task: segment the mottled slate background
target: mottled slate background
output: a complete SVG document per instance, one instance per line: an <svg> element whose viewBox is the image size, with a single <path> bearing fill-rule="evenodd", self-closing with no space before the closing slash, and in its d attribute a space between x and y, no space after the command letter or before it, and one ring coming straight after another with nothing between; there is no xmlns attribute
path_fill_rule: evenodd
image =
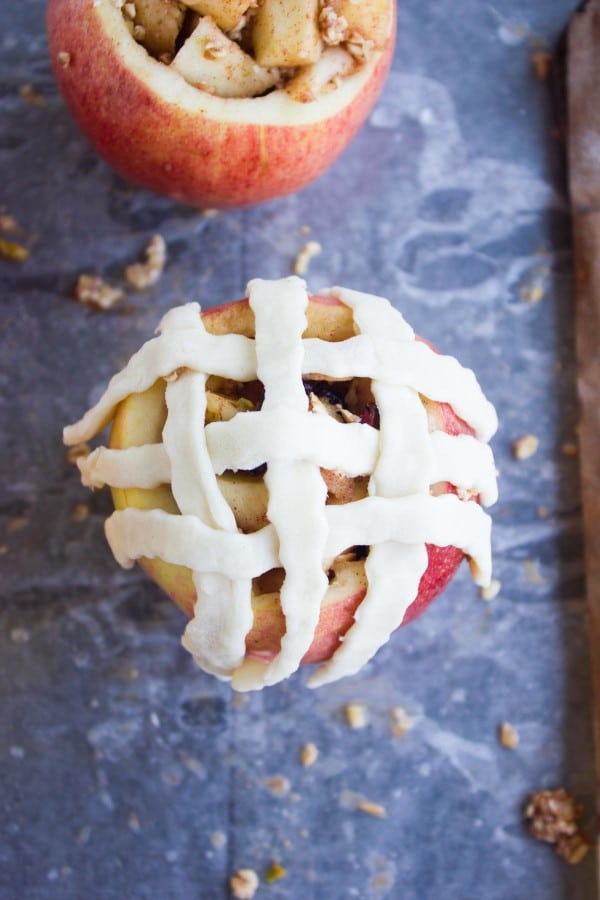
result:
<svg viewBox="0 0 600 900"><path fill-rule="evenodd" d="M219 900L228 896L227 877L237 866L253 866L262 878L274 860L286 868L285 878L260 888L259 898L380 900L587 900L595 895L594 859L572 868L526 835L521 808L531 789L564 785L582 801L591 828L593 780L589 662L586 631L577 461L560 450L575 438L572 270L562 144L555 138L550 86L533 77L529 61L535 47L555 44L574 3L509 0L496 6L477 0L400 3L398 51L385 93L359 138L329 174L299 195L252 210L208 217L137 190L115 177L86 144L56 93L46 55L43 0L3 5L0 64L0 203L21 225L32 256L22 265L1 260L0 537L0 897L4 900L69 898ZM485 604L464 570L427 616L397 635L360 676L312 693L304 688L304 676L242 700L197 670L179 644L183 618L138 571L123 572L115 565L101 535L110 500L102 491L88 498L61 446L61 425L77 417L173 304L192 298L208 305L241 296L248 277L285 275L304 240L303 225L324 248L309 270L312 288L338 282L391 297L419 331L475 369L502 418L495 448L501 473L501 499L495 510L495 560L501 595ZM157 288L129 297L123 309L93 316L70 299L77 274L94 270L116 283L156 230L168 240L169 265ZM512 440L531 431L541 438L535 458L517 463L511 455ZM342 707L353 700L368 704L369 724L356 732L346 725ZM418 720L402 739L391 734L390 709L400 703ZM514 752L499 746L496 727L505 719L515 724L522 740ZM387 817L375 818L355 810L358 797L386 806ZM317 744L320 759L308 770L297 759L306 741ZM43 95L40 106L25 102L18 91L26 83ZM82 502L92 506L86 521L72 521L73 509Z"/></svg>

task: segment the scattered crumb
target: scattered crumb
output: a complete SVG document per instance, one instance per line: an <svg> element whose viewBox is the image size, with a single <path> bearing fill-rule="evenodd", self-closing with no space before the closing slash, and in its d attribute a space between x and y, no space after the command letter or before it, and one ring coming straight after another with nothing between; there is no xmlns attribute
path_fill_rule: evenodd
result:
<svg viewBox="0 0 600 900"><path fill-rule="evenodd" d="M68 52L63 50L58 52L57 57L58 64L63 68L68 68L71 63L71 54Z"/></svg>
<svg viewBox="0 0 600 900"><path fill-rule="evenodd" d="M303 225L299 227L298 232L301 235L305 236L311 233L311 227L307 225Z"/></svg>
<svg viewBox="0 0 600 900"><path fill-rule="evenodd" d="M204 218L214 218L219 214L219 210L212 208L206 208L201 211L201 216Z"/></svg>
<svg viewBox="0 0 600 900"><path fill-rule="evenodd" d="M31 106L39 107L45 105L46 101L45 97L39 92L35 90L31 84L25 84L20 86L19 91L19 95L22 100Z"/></svg>
<svg viewBox="0 0 600 900"><path fill-rule="evenodd" d="M549 517L550 513L550 511L548 507L544 506L539 506L537 510L537 513L538 517L544 519Z"/></svg>
<svg viewBox="0 0 600 900"><path fill-rule="evenodd" d="M2 545L0 545L0 555L6 555L8 552L8 546L4 544Z"/></svg>
<svg viewBox="0 0 600 900"><path fill-rule="evenodd" d="M165 239L157 233L150 240L145 250L146 259L145 263L136 263L128 266L125 270L125 280L136 290L142 290L156 284L163 272L167 257Z"/></svg>
<svg viewBox="0 0 600 900"><path fill-rule="evenodd" d="M279 797L283 797L289 794L291 787L289 780L286 777L279 775L268 778L264 781L265 785L272 795Z"/></svg>
<svg viewBox="0 0 600 900"><path fill-rule="evenodd" d="M413 728L416 722L416 718L410 715L404 707L399 704L391 709L391 714L393 722L392 727L392 732L395 737L401 737Z"/></svg>
<svg viewBox="0 0 600 900"><path fill-rule="evenodd" d="M8 521L6 529L8 533L13 533L20 530L25 527L28 523L28 519L24 516L14 516Z"/></svg>
<svg viewBox="0 0 600 900"><path fill-rule="evenodd" d="M264 876L267 883L272 883L281 879L285 877L288 871L281 865L277 863L273 863Z"/></svg>
<svg viewBox="0 0 600 900"><path fill-rule="evenodd" d="M531 59L531 65L535 76L541 81L547 81L550 76L552 64L552 54L548 51L538 51L533 53Z"/></svg>
<svg viewBox="0 0 600 900"><path fill-rule="evenodd" d="M496 598L500 592L501 586L501 582L496 579L492 579L487 587L480 588L480 596L482 600L486 601L490 601Z"/></svg>
<svg viewBox="0 0 600 900"><path fill-rule="evenodd" d="M239 869L230 877L230 888L233 895L238 900L251 900L253 899L259 886L259 879L255 871L251 869Z"/></svg>
<svg viewBox="0 0 600 900"><path fill-rule="evenodd" d="M309 831L308 830L303 828L304 829L300 829L298 833L300 837L304 839L308 839L309 835Z"/></svg>
<svg viewBox="0 0 600 900"><path fill-rule="evenodd" d="M10 215L6 214L0 216L0 231L5 232L15 232L20 230L17 222L15 218Z"/></svg>
<svg viewBox="0 0 600 900"><path fill-rule="evenodd" d="M218 831L211 834L210 839L212 846L218 849L224 846L226 842L226 837L222 832Z"/></svg>
<svg viewBox="0 0 600 900"><path fill-rule="evenodd" d="M120 288L111 286L107 283L99 276L87 274L83 274L79 276L75 289L75 299L81 304L90 308L105 311L110 310L123 299L123 292Z"/></svg>
<svg viewBox="0 0 600 900"><path fill-rule="evenodd" d="M139 833L141 830L141 824L139 818L135 812L131 811L129 815L128 821L128 825L131 830L135 833Z"/></svg>
<svg viewBox="0 0 600 900"><path fill-rule="evenodd" d="M313 742L308 742L300 751L299 757L301 764L305 767L310 767L315 763L318 757L319 753L318 749Z"/></svg>
<svg viewBox="0 0 600 900"><path fill-rule="evenodd" d="M77 522L83 521L88 518L90 512L90 508L88 504L84 503L78 503L74 508L72 512L71 517L72 521Z"/></svg>
<svg viewBox="0 0 600 900"><path fill-rule="evenodd" d="M499 727L498 732L498 739L502 746L507 749L515 749L519 742L519 736L518 732L514 726L508 722L502 722Z"/></svg>
<svg viewBox="0 0 600 900"><path fill-rule="evenodd" d="M363 729L368 723L368 716L367 707L363 704L356 703L346 704L345 711L346 721L351 728L356 729Z"/></svg>
<svg viewBox="0 0 600 900"><path fill-rule="evenodd" d="M28 259L30 252L28 248L16 242L0 239L0 256L8 260L16 262L24 262Z"/></svg>
<svg viewBox="0 0 600 900"><path fill-rule="evenodd" d="M28 642L30 638L30 634L26 629L19 627L14 627L10 632L10 640L14 643L20 645L24 644Z"/></svg>
<svg viewBox="0 0 600 900"><path fill-rule="evenodd" d="M75 838L76 843L80 845L84 845L88 843L91 836L92 828L88 825L84 825L78 832Z"/></svg>
<svg viewBox="0 0 600 900"><path fill-rule="evenodd" d="M381 818L386 817L387 813L385 806L366 800L362 799L357 801L356 806L358 810L374 817Z"/></svg>
<svg viewBox="0 0 600 900"><path fill-rule="evenodd" d="M541 586L547 583L547 579L540 573L538 560L534 559L526 559L524 562L525 575L528 582L535 586Z"/></svg>
<svg viewBox="0 0 600 900"><path fill-rule="evenodd" d="M578 456L578 447L576 443L568 441L563 443L560 449L564 456L573 458Z"/></svg>
<svg viewBox="0 0 600 900"><path fill-rule="evenodd" d="M520 293L520 297L523 302L534 304L538 303L543 299L545 292L544 285L538 281L534 281L534 282L521 288Z"/></svg>
<svg viewBox="0 0 600 900"><path fill-rule="evenodd" d="M530 833L537 839L555 845L555 852L571 864L578 864L589 850L589 843L586 837L579 832L577 823L582 811L581 806L562 788L554 790L545 790L534 792L529 798L524 811L524 818L529 824Z"/></svg>
<svg viewBox="0 0 600 900"><path fill-rule="evenodd" d="M299 275L304 275L307 271L311 260L322 252L322 246L316 241L309 241L300 248L292 268L292 273Z"/></svg>
<svg viewBox="0 0 600 900"><path fill-rule="evenodd" d="M537 452L539 444L539 440L537 436L532 434L528 434L514 441L513 446L513 454L516 459L521 460L525 460L531 457Z"/></svg>
<svg viewBox="0 0 600 900"><path fill-rule="evenodd" d="M83 442L68 448L66 455L67 461L72 464L76 463L78 459L88 457L91 451L90 445L84 442Z"/></svg>
<svg viewBox="0 0 600 900"><path fill-rule="evenodd" d="M248 694L236 693L233 699L233 705L235 709L242 709L247 705L248 701Z"/></svg>

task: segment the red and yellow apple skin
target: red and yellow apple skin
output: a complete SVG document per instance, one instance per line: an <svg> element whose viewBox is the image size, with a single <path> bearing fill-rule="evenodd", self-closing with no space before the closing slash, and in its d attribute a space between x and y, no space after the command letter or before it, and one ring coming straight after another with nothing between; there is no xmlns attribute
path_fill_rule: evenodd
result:
<svg viewBox="0 0 600 900"><path fill-rule="evenodd" d="M231 208L254 204L298 191L321 175L345 149L368 116L382 88L392 59L395 34L395 2L392 6L394 22L387 45L364 68L364 74L351 76L340 95L341 108L327 100L325 116L320 117L318 108L322 100L301 104L285 96L222 100L188 85L178 73L152 58L128 33L121 13L110 0L49 0L47 11L48 40L55 77L60 90L76 121L100 154L119 174L147 189L199 207Z"/></svg>
<svg viewBox="0 0 600 900"><path fill-rule="evenodd" d="M322 604L318 625L311 645L302 662L306 664L322 662L329 659L354 621L354 613L365 595L367 584L362 562L342 568L339 579L332 584ZM120 404L115 416L110 441L111 447L118 448L160 441L165 419L164 382L159 381L148 391L130 396ZM277 653L286 628L277 592L253 596L254 624L246 640L247 655L265 661L271 660ZM464 557L463 552L453 546L441 547L427 544L428 566L422 577L417 596L406 612L402 626L419 616L448 585ZM158 559L141 559L140 564L149 576L190 619L193 615L196 594L190 570ZM307 313L308 327L305 336L342 339L352 336L352 315L349 309L332 297L311 296ZM206 330L220 334L232 332L253 336L253 317L246 299L204 311L202 315ZM161 508L176 515L178 511L168 486L164 485L156 489L112 489L116 509L131 507L144 509ZM448 404L427 401L428 415L434 426L451 434L473 433ZM439 486L442 493L455 491L451 484Z"/></svg>

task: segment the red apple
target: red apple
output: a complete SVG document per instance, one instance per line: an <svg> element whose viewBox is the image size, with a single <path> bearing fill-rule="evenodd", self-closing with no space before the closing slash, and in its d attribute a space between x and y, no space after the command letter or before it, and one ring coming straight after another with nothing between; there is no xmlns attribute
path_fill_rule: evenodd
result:
<svg viewBox="0 0 600 900"><path fill-rule="evenodd" d="M383 85L392 59L395 33L395 3L391 0L364 0L363 7L388 5L388 26L386 41L350 74L340 77L338 86L302 103L312 88L302 68L303 80L293 88L278 88L259 97L219 96L186 81L176 66L155 58L133 37L123 12L113 0L49 0L47 14L49 47L57 83L73 115L96 149L122 175L148 189L200 207L240 207L295 192L322 174L344 150L367 117ZM179 68L192 71L197 59L207 59L188 50ZM334 67L339 47L324 48ZM137 0L140 7L159 2L174 4L173 0ZM241 91L238 76L224 90ZM381 25L381 15L372 19Z"/></svg>
<svg viewBox="0 0 600 900"><path fill-rule="evenodd" d="M339 645L340 639L352 625L355 611L365 594L367 585L363 559L338 559L333 566L336 577L332 582L322 604L319 622L311 647L303 659L303 663L315 663L328 659ZM160 442L166 415L164 397L165 383L161 380L145 393L129 395L116 410L111 437L111 447L118 448ZM279 605L280 572L272 572L256 580L253 601L254 624L246 640L247 655L264 660L271 660L277 652L285 629L285 621ZM421 580L417 597L407 610L402 625L417 617L447 585L463 559L463 552L452 546L442 547L428 545L429 564ZM305 336L333 340L341 340L353 336L353 322L351 309L331 297L312 296L307 311L308 328ZM140 563L153 580L158 583L189 618L193 615L196 594L190 570L156 559L143 559ZM231 332L253 337L253 316L246 299L202 312L204 324L208 332L222 334ZM115 507L160 508L177 514L177 508L167 485L157 489L112 489ZM242 509L243 522L238 518L238 525L244 530L255 530L264 523L264 497L257 498L255 489L243 495L234 475L227 497L234 508ZM446 404L425 400L430 429L443 430L451 434L474 433ZM454 490L450 484L436 485L436 492L442 493ZM262 481L253 476L243 476L257 483Z"/></svg>

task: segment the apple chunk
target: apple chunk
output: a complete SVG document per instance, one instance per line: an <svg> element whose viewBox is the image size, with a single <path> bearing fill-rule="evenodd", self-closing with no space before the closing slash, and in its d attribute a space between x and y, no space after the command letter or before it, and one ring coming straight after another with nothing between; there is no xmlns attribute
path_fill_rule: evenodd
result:
<svg viewBox="0 0 600 900"><path fill-rule="evenodd" d="M350 73L355 65L353 57L343 49L336 47L326 48L318 61L311 65L303 67L286 85L286 91L294 99L304 103L314 101L323 89L337 78Z"/></svg>
<svg viewBox="0 0 600 900"><path fill-rule="evenodd" d="M140 41L150 54L158 58L166 55L171 57L175 51L176 42L184 21L185 11L178 0L136 0L134 25L143 30L140 37Z"/></svg>
<svg viewBox="0 0 600 900"><path fill-rule="evenodd" d="M368 41L372 41L374 46L378 48L383 47L389 38L391 23L391 12L388 0L328 0L325 9L331 8L336 15L343 18L347 23L350 34L358 35Z"/></svg>
<svg viewBox="0 0 600 900"><path fill-rule="evenodd" d="M172 67L182 75L188 83L213 92L222 98L237 98L252 97L263 93L276 83L278 74L261 67L233 41L226 37L211 18L207 16L202 18L173 60Z"/></svg>
<svg viewBox="0 0 600 900"><path fill-rule="evenodd" d="M210 16L223 31L233 31L243 16L252 4L251 0L183 0L186 6L203 16Z"/></svg>
<svg viewBox="0 0 600 900"><path fill-rule="evenodd" d="M319 0L263 0L257 11L253 28L253 41L256 60L261 66L277 66L286 67L303 66L316 61L320 55L322 46L318 23Z"/></svg>

